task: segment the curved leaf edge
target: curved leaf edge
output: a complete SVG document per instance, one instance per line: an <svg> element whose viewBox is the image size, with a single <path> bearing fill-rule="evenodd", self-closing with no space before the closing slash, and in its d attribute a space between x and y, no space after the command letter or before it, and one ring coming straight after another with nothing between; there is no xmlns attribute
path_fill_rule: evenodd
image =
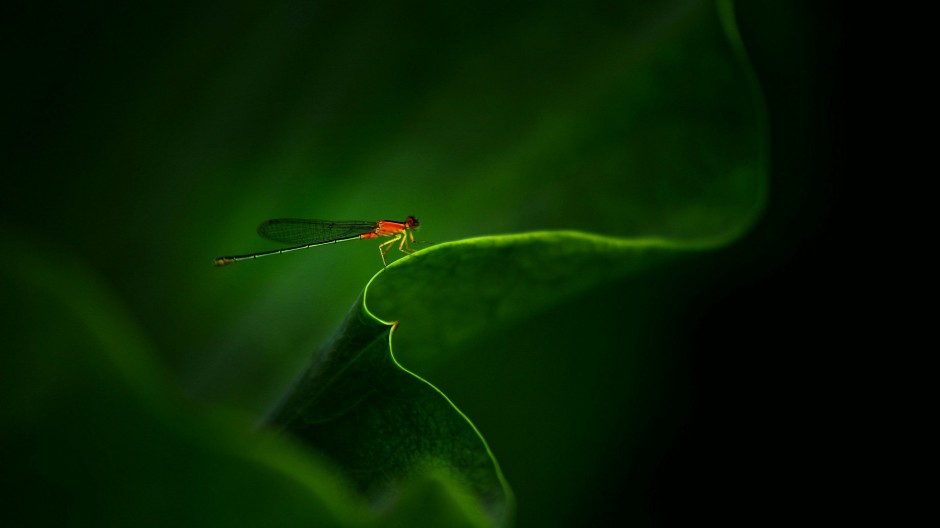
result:
<svg viewBox="0 0 940 528"><path fill-rule="evenodd" d="M404 366L396 357L393 343L398 321L387 321L371 311L368 306L368 297L370 285L390 268L406 265L409 260L420 257L419 253L426 254L433 251L449 251L455 248L480 245L529 243L533 242L556 243L560 240L576 238L604 246L608 251L627 250L643 248L669 249L677 251L690 250L704 250L720 246L726 243L724 239L696 241L676 241L655 237L631 239L622 239L578 231L565 230L563 231L543 231L515 234L476 237L438 244L418 251L415 255L392 262L388 267L378 271L367 283L363 291L361 308L364 314L381 324L389 326L388 347L391 359L397 368L434 390L472 429L486 450L507 500L507 517L511 517L515 508L514 494L495 455L481 432L469 417L442 391L427 379ZM508 520L504 524L511 524Z"/></svg>
<svg viewBox="0 0 940 528"><path fill-rule="evenodd" d="M473 422L448 396L431 382L405 367L399 362L394 352L393 342L395 331L399 324L397 321L389 322L378 317L369 310L367 300L368 290L373 281L385 271L384 268L375 274L366 285L363 291L361 308L363 312L377 322L391 327L388 336L388 346L390 357L395 366L418 381L426 385L434 391L467 423L477 436L487 453L493 465L494 472L506 497L506 512L501 526L511 526L515 508L515 498L512 489L507 480L497 459L483 435Z"/></svg>
<svg viewBox="0 0 940 528"><path fill-rule="evenodd" d="M770 160L769 118L764 92L740 32L735 11L735 0L715 0L715 7L720 24L726 40L748 84L756 121L755 126L757 137L757 154L758 186L750 212L739 224L737 228L727 233L727 242L732 242L747 233L765 211L768 200L769 188Z"/></svg>

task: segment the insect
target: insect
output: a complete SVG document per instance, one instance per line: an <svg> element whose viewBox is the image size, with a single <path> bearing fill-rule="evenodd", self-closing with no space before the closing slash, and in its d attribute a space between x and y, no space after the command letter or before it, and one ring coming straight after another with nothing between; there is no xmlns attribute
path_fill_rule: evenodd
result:
<svg viewBox="0 0 940 528"><path fill-rule="evenodd" d="M413 253L408 241L415 243L414 232L421 224L414 216L409 216L403 221L380 220L375 222L355 221L332 221L297 219L275 219L267 220L258 227L258 234L267 239L294 246L282 249L231 256L218 257L213 261L213 266L223 266L246 260L350 240L384 237L393 237L379 245L379 251L383 262L383 266L387 267L386 255L397 241L400 252Z"/></svg>

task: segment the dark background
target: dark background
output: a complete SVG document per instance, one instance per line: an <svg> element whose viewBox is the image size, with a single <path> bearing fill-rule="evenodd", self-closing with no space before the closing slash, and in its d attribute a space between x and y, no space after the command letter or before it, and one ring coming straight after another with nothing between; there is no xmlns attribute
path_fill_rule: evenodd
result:
<svg viewBox="0 0 940 528"><path fill-rule="evenodd" d="M845 261L850 228L844 154L849 104L846 80L850 37L846 10L837 3L792 2L788 3L737 2L741 31L766 96L770 116L771 152L771 188L766 216L740 242L699 262L704 279L690 288L697 293L676 330L692 376L691 412L663 465L651 469L655 474L651 495L658 519L690 523L697 519L723 517L732 523L801 521L809 510L831 506L846 453L835 438L847 410L834 406L840 358L853 347L846 299L854 298Z"/></svg>
<svg viewBox="0 0 940 528"><path fill-rule="evenodd" d="M838 236L843 115L841 56L847 36L837 4L741 1L736 3L741 33L762 86L768 108L771 148L770 193L766 211L751 231L733 245L682 264L682 273L661 273L650 280L674 302L649 317L659 317L656 346L671 351L688 387L668 393L657 412L670 417L662 431L644 437L639 448L607 461L604 481L584 524L627 515L652 525L721 518L734 525L799 516L804 505L821 499L819 454L827 449L827 424L818 401L834 339L829 320L840 299ZM251 234L210 241L199 240L199 226L192 226L192 239L176 246L148 233L179 211L195 210L206 205L186 202L189 190L203 196L211 182L172 180L163 186L150 180L169 168L190 167L195 173L206 165L206 151L181 152L192 159L159 160L162 149L180 153L161 126L158 108L148 113L146 100L163 101L165 86L144 94L130 88L167 64L137 60L168 41L161 28L176 27L172 9L88 4L58 8L8 4L4 5L4 84L12 94L4 106L2 135L6 188L0 201L2 224L67 251L94 256L119 290L125 286L142 319L168 333L153 336L159 346L187 339L201 346L227 329L222 322L237 315L208 317L200 335L178 335L177 319L195 320L210 307L197 300L198 284L180 283L179 293L132 287L134 277L160 285L170 279L158 262L133 260L153 237L170 258L188 258L191 249L205 244L206 260L251 242ZM169 352L167 360L194 397L259 411L274 392L240 393L241 386L272 386L303 364L303 356L286 356L282 371L225 375L225 367L251 353L250 342L216 346L202 359ZM179 79L210 86L201 98L178 103L212 105L215 99L228 97L221 82L239 65L220 65L220 71L202 72L198 55ZM121 151L121 138L113 138L114 120L125 111L138 114L141 128L125 139L130 147L153 139L168 142L148 150ZM324 330L305 337L283 337L285 350L316 346L344 313L317 307ZM373 270L358 269L334 280L335 298L350 300ZM208 131L190 130L202 149L239 150L239 135L214 144ZM275 143L293 123L257 122L257 136ZM233 211L209 231L226 233L221 224L253 225L256 211ZM97 143L105 135L113 149L102 162L111 173L133 168L126 178L103 177ZM228 301L253 298L271 283L259 284L227 296ZM289 115L288 94L269 102L271 113ZM258 310L260 321L276 320L293 306ZM298 272L278 282L266 302L273 303ZM212 43L195 43L193 50L216 54ZM337 167L361 152L338 152ZM96 82L74 82L88 70L96 72ZM127 199L113 207L95 202L96 193L108 201ZM231 27L251 26L249 10ZM160 306L178 305L181 312L167 317ZM350 258L373 257L374 248L364 248ZM91 124L78 135L69 128L75 122ZM244 173L263 169L242 158ZM218 121L240 127L236 117L217 116ZM629 424L620 424L619 435L630 437ZM420 86L420 69L406 73ZM251 271L250 285L268 270ZM129 20L133 33L121 34L122 23ZM101 64L96 58L106 50L111 62ZM112 47L123 39L134 44L126 49ZM95 167L80 165L83 159L95 159ZM258 196L259 200L278 203L274 196ZM225 186L217 187L218 196L225 201ZM154 195L140 197L141 185ZM246 315L247 324L264 324ZM337 142L338 150L356 148ZM235 279L223 287L238 288Z"/></svg>

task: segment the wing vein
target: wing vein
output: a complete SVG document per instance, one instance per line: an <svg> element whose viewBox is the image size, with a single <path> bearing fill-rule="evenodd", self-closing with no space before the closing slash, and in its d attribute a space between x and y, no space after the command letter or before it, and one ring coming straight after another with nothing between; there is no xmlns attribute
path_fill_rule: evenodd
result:
<svg viewBox="0 0 940 528"><path fill-rule="evenodd" d="M356 221L332 221L297 219L272 219L264 222L258 228L258 234L267 239L286 244L313 244L370 232L375 229L376 222Z"/></svg>

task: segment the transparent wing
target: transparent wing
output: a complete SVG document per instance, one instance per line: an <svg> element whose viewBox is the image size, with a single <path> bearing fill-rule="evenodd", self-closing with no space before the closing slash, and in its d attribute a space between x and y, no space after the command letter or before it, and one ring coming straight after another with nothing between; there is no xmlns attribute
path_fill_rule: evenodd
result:
<svg viewBox="0 0 940 528"><path fill-rule="evenodd" d="M259 226L257 231L260 236L280 243L297 245L318 243L355 236L374 231L377 222L353 221L332 221L297 219L272 219L266 221Z"/></svg>

